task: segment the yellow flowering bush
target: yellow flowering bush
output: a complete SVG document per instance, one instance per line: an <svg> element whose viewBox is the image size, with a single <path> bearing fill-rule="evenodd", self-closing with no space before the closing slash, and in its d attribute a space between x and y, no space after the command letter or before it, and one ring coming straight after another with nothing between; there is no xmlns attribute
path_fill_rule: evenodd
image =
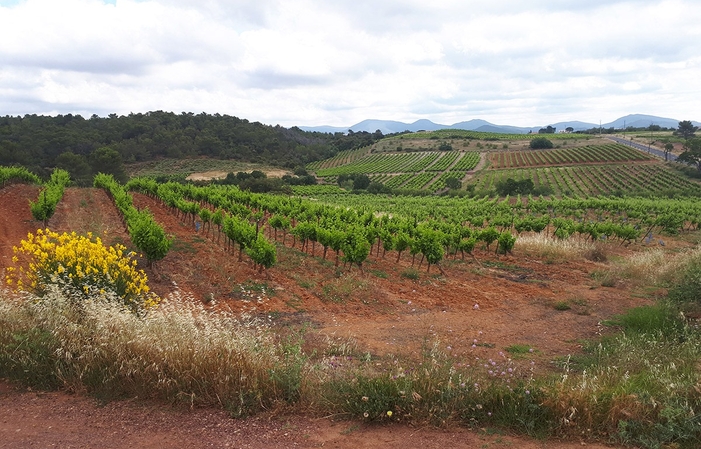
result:
<svg viewBox="0 0 701 449"><path fill-rule="evenodd" d="M6 283L15 289L32 292L41 295L48 284L55 284L78 292L87 297L91 295L116 295L127 306L134 311L157 305L159 298L149 291L146 274L137 268L137 263L122 245L106 247L99 237L95 238L89 232L86 237L78 235L74 232L59 234L48 229L43 230L39 229L35 234L29 233L27 239L21 241L19 247L14 247L13 266L6 268Z"/></svg>

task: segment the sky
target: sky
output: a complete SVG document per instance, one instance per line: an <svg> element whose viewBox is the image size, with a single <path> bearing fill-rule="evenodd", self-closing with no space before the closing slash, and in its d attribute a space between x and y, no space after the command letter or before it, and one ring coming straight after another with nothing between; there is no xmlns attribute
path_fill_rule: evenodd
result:
<svg viewBox="0 0 701 449"><path fill-rule="evenodd" d="M410 122L423 118L445 124L481 118L500 125L539 126L569 120L606 123L628 114L641 113L682 120L701 120L701 8L696 0L528 0L110 0L0 0L0 116L34 114L124 115L158 110L231 115L272 125L293 126L350 126L367 118Z"/></svg>

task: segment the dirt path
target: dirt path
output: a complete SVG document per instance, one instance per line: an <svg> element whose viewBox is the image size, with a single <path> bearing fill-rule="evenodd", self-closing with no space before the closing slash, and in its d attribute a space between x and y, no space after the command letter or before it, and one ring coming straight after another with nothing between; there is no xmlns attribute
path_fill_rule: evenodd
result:
<svg viewBox="0 0 701 449"><path fill-rule="evenodd" d="M25 239L29 232L33 232L42 227L42 223L34 220L29 207L29 201L36 199L39 191L39 187L30 185L18 184L12 184L0 189L0 274L4 273L4 268L10 265L13 254L12 247L19 244L20 240Z"/></svg>
<svg viewBox="0 0 701 449"><path fill-rule="evenodd" d="M582 448L582 443L553 441L543 442L512 437L493 430L487 432L462 429L421 429L400 425L369 425L351 421L324 419L284 415L261 415L243 420L231 419L224 411L206 409L186 410L135 400L120 401L101 405L89 398L57 392L34 392L18 389L4 380L0 380L0 449L54 448L66 449L115 449L132 448L149 449L240 448L263 449L302 448L370 449L379 448L425 449L470 448L569 449ZM588 443L585 447L592 449L606 449L611 447Z"/></svg>

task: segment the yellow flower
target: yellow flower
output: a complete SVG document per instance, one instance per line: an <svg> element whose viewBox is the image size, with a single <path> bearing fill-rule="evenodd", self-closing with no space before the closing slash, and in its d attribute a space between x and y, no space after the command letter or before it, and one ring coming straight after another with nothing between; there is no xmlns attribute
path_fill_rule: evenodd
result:
<svg viewBox="0 0 701 449"><path fill-rule="evenodd" d="M6 283L21 291L27 285L38 294L44 289L46 284L53 283L74 288L88 295L92 291L99 291L102 295L108 291L116 293L125 304L136 307L153 307L161 300L157 296L148 294L147 277L143 270L137 270L137 261L132 258L134 252L126 254L124 246L105 247L100 239L89 233L85 236L78 235L74 232L59 234L46 229L37 231L35 236L29 233L27 239L21 241L19 246L13 247L14 254L12 261L19 269L8 267L6 271ZM25 265L20 261L19 254L24 255Z"/></svg>

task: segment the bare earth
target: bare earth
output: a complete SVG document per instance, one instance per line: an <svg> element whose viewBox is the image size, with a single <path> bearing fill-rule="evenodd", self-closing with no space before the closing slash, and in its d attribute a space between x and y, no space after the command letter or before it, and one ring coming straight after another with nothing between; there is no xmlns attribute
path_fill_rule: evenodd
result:
<svg viewBox="0 0 701 449"><path fill-rule="evenodd" d="M363 275L356 268L339 278L334 275L333 250L322 261L322 247L315 248L315 258L290 247L293 240L288 235L277 264L267 276L256 272L249 261L237 262L238 255L217 243L217 230L197 232L191 223L185 223L151 198L134 193L135 206L149 208L177 242L155 272L147 270L152 288L164 298L177 289L197 302L212 299L210 307L268 315L275 324L292 325L309 322L315 335L352 339L363 353L418 355L425 341L436 342L445 350L468 362L478 358L496 357L512 344L526 344L536 350L517 362L523 370L551 371L553 358L579 351L579 340L596 337L601 331L600 321L634 306L652 301L633 294L623 285L611 288L601 287L591 277L591 272L604 268L605 264L581 260L554 264L521 256L496 256L491 252L476 250L476 260L443 261L446 277L423 268L417 280L401 278L400 273L411 266L411 256L406 253L396 265L396 252L370 256ZM597 442L536 441L504 435L489 429L418 429L402 425L373 425L330 418L265 414L243 420L230 419L223 410L192 410L136 399L100 405L94 399L57 392L31 392L0 381L0 448L118 448L130 447L157 448L230 447L255 448L319 447L350 448L400 447L404 448L499 447L566 449L577 447L604 448ZM108 244L130 242L117 212L102 190L69 188L48 226L55 231L94 232ZM31 219L27 200L36 198L37 187L12 184L0 191L0 264L9 266L12 246L42 225ZM266 294L242 295L240 284L268 286ZM557 311L552 305L562 299L574 305L569 311ZM622 255L635 249L615 247L610 250Z"/></svg>

